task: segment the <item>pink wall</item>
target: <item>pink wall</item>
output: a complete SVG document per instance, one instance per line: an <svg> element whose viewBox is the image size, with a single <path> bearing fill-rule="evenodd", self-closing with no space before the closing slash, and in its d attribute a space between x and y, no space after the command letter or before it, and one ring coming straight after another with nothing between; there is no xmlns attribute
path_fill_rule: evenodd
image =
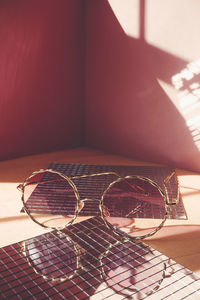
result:
<svg viewBox="0 0 200 300"><path fill-rule="evenodd" d="M83 2L79 0L23 0L13 1L1 0L0 5L0 160L20 155L47 151L79 145L83 138L83 67L84 63L83 58L83 38L84 34L83 17Z"/></svg>
<svg viewBox="0 0 200 300"><path fill-rule="evenodd" d="M159 162L190 169L200 170L200 152L195 144L191 133L186 123L185 116L179 111L177 103L178 99L171 82L172 76L184 68L188 61L195 59L200 52L200 43L199 36L200 20L197 13L200 8L199 2L187 0L162 1L162 6L159 0L145 1L128 0L124 2L110 0L111 7L107 0L89 0L87 7L86 81L86 135L88 144L111 152L130 156L144 160ZM136 9L138 9L139 27L138 32L139 36L133 34L125 26L123 29L123 21L129 21L136 16ZM116 4L123 6L119 9L114 11ZM125 14L119 18L120 12ZM129 6L125 12L125 5ZM135 6L135 10L130 10Z"/></svg>
<svg viewBox="0 0 200 300"><path fill-rule="evenodd" d="M200 52L200 43L199 36L200 20L199 16L200 2L193 0L170 0L166 1L152 0L84 0L23 0L13 1L1 0L0 5L0 150L0 160L22 155L56 150L83 144L86 135L86 144L119 154L126 155L144 160L153 161L200 171L200 135L194 136L193 118L200 116L200 108L196 106L191 118L183 110L179 99L172 83L172 77L186 67L189 62L197 59ZM190 81L184 79L188 86Z"/></svg>

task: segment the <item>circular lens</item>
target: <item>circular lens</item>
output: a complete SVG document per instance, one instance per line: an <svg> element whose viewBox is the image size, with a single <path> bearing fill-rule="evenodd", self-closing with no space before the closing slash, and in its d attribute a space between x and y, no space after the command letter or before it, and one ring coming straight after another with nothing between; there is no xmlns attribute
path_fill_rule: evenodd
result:
<svg viewBox="0 0 200 300"><path fill-rule="evenodd" d="M123 244L117 244L113 246L102 255L101 260L102 277L106 284L116 292L125 296L131 295L139 293L144 296L145 295L149 295L156 291L159 287L164 277L165 268L165 264L148 249L140 245L134 244L130 242L126 242Z"/></svg>
<svg viewBox="0 0 200 300"><path fill-rule="evenodd" d="M24 205L24 209L31 218L35 222L44 227L50 228L57 229L63 228L69 224L73 221L76 215L79 208L80 204L78 193L75 186L71 180L67 177L59 173L53 171L47 170L49 171L43 171L37 172L28 178L24 184L23 189L23 193L22 200Z"/></svg>
<svg viewBox="0 0 200 300"><path fill-rule="evenodd" d="M41 275L44 279L56 281L60 280L61 282L74 276L78 268L79 255L75 246L70 240L65 237L60 237L55 234L42 236L38 238L31 239L23 243L23 252L30 266L34 269L35 273Z"/></svg>
<svg viewBox="0 0 200 300"><path fill-rule="evenodd" d="M114 226L118 233L125 233L129 234L133 237L139 238L143 238L151 235L161 228L167 216L164 195L156 183L144 177L134 176L127 176L124 178L120 178L111 184L104 193L101 200L100 208L103 218L107 225Z"/></svg>

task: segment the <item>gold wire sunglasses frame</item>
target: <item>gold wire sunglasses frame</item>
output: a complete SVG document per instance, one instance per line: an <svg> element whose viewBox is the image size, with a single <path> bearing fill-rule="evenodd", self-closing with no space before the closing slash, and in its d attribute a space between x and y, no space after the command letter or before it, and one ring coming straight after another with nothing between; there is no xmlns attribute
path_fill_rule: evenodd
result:
<svg viewBox="0 0 200 300"><path fill-rule="evenodd" d="M134 180L138 180L142 182L146 182L156 189L159 193L163 199L164 203L164 208L165 212L160 224L150 232L146 234L139 236L129 236L131 239L136 240L144 239L153 235L162 228L169 214L169 209L173 206L177 204L179 198L178 193L179 193L178 182L177 183L177 195L176 199L169 200L167 185L170 181L174 175L177 181L175 171L165 178L163 183L164 189L163 191L158 184L149 178L143 176L133 175L122 176L116 172L102 172L98 173L86 174L75 176L70 177L58 171L51 169L41 169L41 170L34 172L21 184L17 188L23 193L21 198L23 205L23 209L34 222L43 227L49 229L57 230L61 230L71 225L75 221L83 207L86 201L98 201L100 214L106 226L113 231L119 236L124 237L124 232L119 230L116 226L108 221L109 213L104 204L104 200L107 194L112 187L116 184L123 181L127 183L131 189L137 193L143 193L143 195L147 195L146 191L140 186L134 183L129 183L128 179ZM48 182L50 183L58 180L66 180L69 185L73 190L75 196L76 202L75 210L74 214L72 218L68 223L61 227L49 226L39 222L38 220L33 217L26 203L24 192L27 186L32 185L43 184ZM117 178L111 182L103 192L100 199L81 198L76 185L73 180L78 179L92 177L104 176L106 175L113 175ZM60 179L55 179L44 181L29 181L38 175L43 173L49 173L60 176ZM138 211L139 207L135 209Z"/></svg>

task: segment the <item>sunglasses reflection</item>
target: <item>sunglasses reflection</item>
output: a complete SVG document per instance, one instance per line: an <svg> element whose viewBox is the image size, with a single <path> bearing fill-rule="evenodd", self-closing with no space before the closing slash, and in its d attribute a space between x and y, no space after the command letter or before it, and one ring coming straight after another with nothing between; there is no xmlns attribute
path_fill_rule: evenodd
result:
<svg viewBox="0 0 200 300"><path fill-rule="evenodd" d="M129 298L137 294L138 300L145 295L151 295L159 289L163 281L168 276L173 274L172 269L167 262L163 261L160 257L155 255L148 246L140 242L135 243L125 239L116 241L116 238L102 241L102 240L97 241L97 232L91 233L82 238L78 237L79 244L65 233L55 231L39 237L31 239L22 243L22 252L28 263L37 275L41 276L45 281L49 281L53 284L66 281L68 286L70 281L72 286L79 284L82 289L86 289L90 296L100 294L103 290L105 295L111 290L116 294Z"/></svg>
<svg viewBox="0 0 200 300"><path fill-rule="evenodd" d="M126 241L122 243L117 242L115 245L110 246L108 250L103 253L100 258L101 263L102 275L104 282L118 294L125 296L130 296L136 293L139 298L140 294L142 298L145 295L149 296L155 292L159 289L164 279L172 273L172 269L170 269L170 273L166 273L168 263L163 261L160 257L154 255L152 251L145 245L141 243L136 243L134 244L129 241Z"/></svg>

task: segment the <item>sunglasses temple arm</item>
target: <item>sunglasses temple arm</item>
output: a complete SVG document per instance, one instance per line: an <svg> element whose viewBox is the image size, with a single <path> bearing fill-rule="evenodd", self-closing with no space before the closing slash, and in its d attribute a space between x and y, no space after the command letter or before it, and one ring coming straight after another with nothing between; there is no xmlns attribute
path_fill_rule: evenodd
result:
<svg viewBox="0 0 200 300"><path fill-rule="evenodd" d="M40 181L36 181L25 184L27 185L31 185L44 184L52 182L60 181L64 181L67 179L55 179L53 180ZM18 190L22 192L24 187L23 184L19 184L17 187Z"/></svg>
<svg viewBox="0 0 200 300"><path fill-rule="evenodd" d="M176 176L176 174L174 170L171 174L164 179L164 191L166 198L166 204L169 205L173 206L177 204L178 199L178 195L177 194L177 199L172 199L172 201L170 202L168 190L167 185L173 176Z"/></svg>

